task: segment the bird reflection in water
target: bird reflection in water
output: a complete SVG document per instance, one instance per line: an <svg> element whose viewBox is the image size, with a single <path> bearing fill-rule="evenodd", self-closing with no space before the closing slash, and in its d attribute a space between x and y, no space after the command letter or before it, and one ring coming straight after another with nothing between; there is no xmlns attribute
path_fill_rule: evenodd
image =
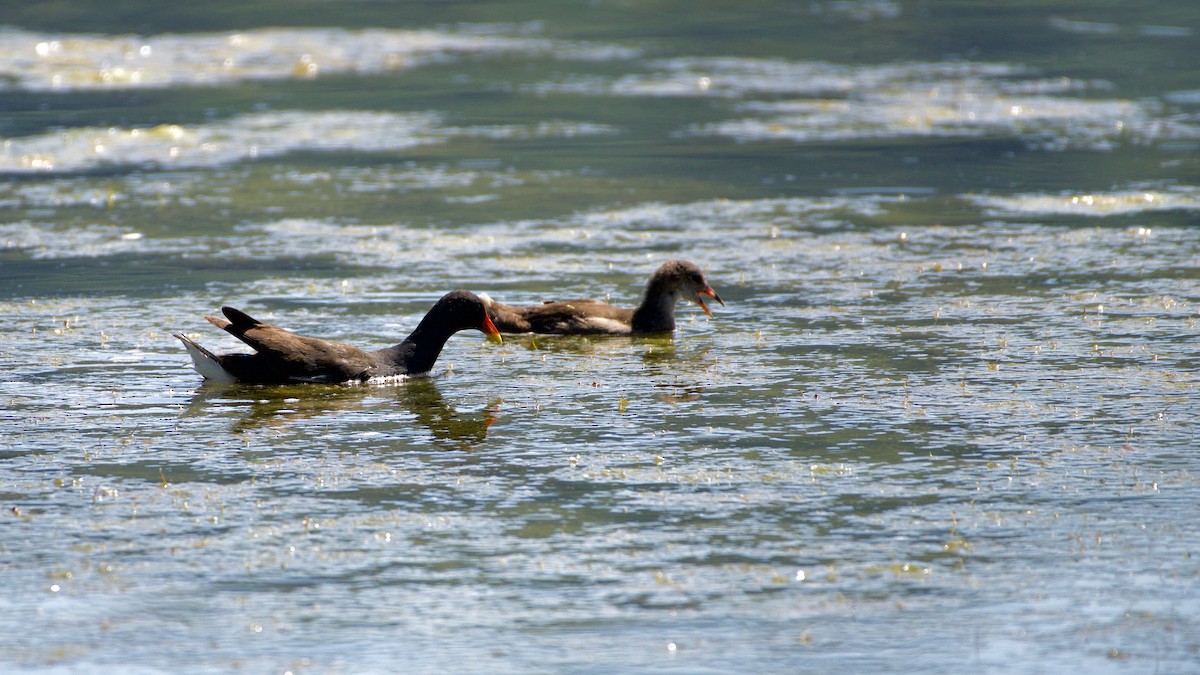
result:
<svg viewBox="0 0 1200 675"><path fill-rule="evenodd" d="M429 429L435 439L461 450L469 450L481 444L485 440L489 427L496 421L500 403L499 399L493 400L488 406L476 413L460 413L447 403L431 378L417 378L394 388L397 399L402 406L414 414L418 423Z"/></svg>
<svg viewBox="0 0 1200 675"><path fill-rule="evenodd" d="M658 391L657 398L664 402L675 404L699 400L711 384L717 361L714 355L715 346L711 340L703 339L678 340L676 336L668 333L643 336L621 337L517 335L508 339L507 344L545 355L565 355L571 358L583 357L591 360L591 368L614 368L613 364L628 358L631 346L640 353L644 372Z"/></svg>
<svg viewBox="0 0 1200 675"><path fill-rule="evenodd" d="M393 402L414 415L416 424L429 430L438 446L461 450L472 450L486 439L488 428L496 421L500 400L495 400L478 412L469 413L459 412L445 400L432 377L419 377L388 385L206 385L198 388L183 415L191 416L210 413L214 406L226 409L245 409L245 414L233 424L232 431L240 433L265 428L286 426L299 420L357 412L368 412L377 405L388 406Z"/></svg>
<svg viewBox="0 0 1200 675"><path fill-rule="evenodd" d="M698 401L712 380L711 370L716 366L716 359L711 356L713 347L711 343L700 346L693 341L685 344L687 353L680 354L679 345L672 336L658 337L637 337L632 340L643 348L642 359L646 372L650 377L654 386L659 390L657 396L661 401L674 404Z"/></svg>

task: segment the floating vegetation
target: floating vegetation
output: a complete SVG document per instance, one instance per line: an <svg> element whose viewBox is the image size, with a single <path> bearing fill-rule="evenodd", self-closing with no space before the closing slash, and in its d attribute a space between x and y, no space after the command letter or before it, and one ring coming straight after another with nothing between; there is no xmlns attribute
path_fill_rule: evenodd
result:
<svg viewBox="0 0 1200 675"><path fill-rule="evenodd" d="M13 29L0 31L0 88L40 91L58 91L222 85L247 80L312 78L332 74L370 74L407 69L469 55L512 53L534 53L562 59L599 60L632 58L638 52L618 46L558 41L502 34L499 28L478 27L472 31L450 32L423 30L262 29L225 33L106 36L102 35L38 33Z"/></svg>
<svg viewBox="0 0 1200 675"><path fill-rule="evenodd" d="M964 195L963 198L997 215L1013 214L1022 215L1062 215L1096 217L1103 217L1151 212L1200 209L1200 189L1193 186L1177 186L1163 189L1129 190L1104 193L1073 193L1053 195L1041 194L1023 194L1010 196L988 195Z"/></svg>
<svg viewBox="0 0 1200 675"><path fill-rule="evenodd" d="M1145 104L1127 101L1095 101L1043 96L1031 97L1011 96L993 92L935 87L908 91L864 92L849 99L748 103L738 108L755 116L692 128L695 133L725 135L744 141L783 139L803 143L912 137L1017 137L1033 148L1062 151L1068 148L1110 150L1125 136L1137 136L1141 141L1200 137L1200 128L1190 125L1162 126Z"/></svg>
<svg viewBox="0 0 1200 675"><path fill-rule="evenodd" d="M612 129L603 125L563 122L542 122L530 127L511 126L443 128L440 116L432 113L386 113L355 111L310 112L282 111L244 115L217 122L193 125L165 124L147 128L87 127L3 140L0 150L0 171L19 173L74 172L115 165L147 166L160 169L207 167L278 156L297 151L399 152L418 146L440 143L457 136L480 137L494 139L570 137L613 133Z"/></svg>
<svg viewBox="0 0 1200 675"><path fill-rule="evenodd" d="M63 256L101 256L151 250L157 246L143 241L140 233L132 232L118 226L97 224L79 228L72 228L68 233L56 228L27 221L18 221L9 223L0 223L0 251L7 249L20 249L32 258L53 258Z"/></svg>
<svg viewBox="0 0 1200 675"><path fill-rule="evenodd" d="M583 79L561 83L544 83L536 87L542 91L566 91L583 94L631 96L696 96L739 99L750 97L789 95L823 96L894 88L905 83L931 85L957 83L962 87L980 88L1031 74L1028 68L1004 63L938 62L850 66L814 61L794 61L732 57L659 59L648 63L652 73L624 75L613 80ZM1043 87L1057 91L1083 86L1069 80L1045 81Z"/></svg>
<svg viewBox="0 0 1200 675"><path fill-rule="evenodd" d="M1131 33L1146 37L1158 39L1165 38L1187 38L1194 35L1194 30L1188 26L1154 25L1142 24L1134 26L1128 25L1124 26L1115 23L1068 19L1060 17L1051 17L1047 23L1050 27L1063 32L1092 36L1114 36L1124 33Z"/></svg>
<svg viewBox="0 0 1200 675"><path fill-rule="evenodd" d="M703 97L741 101L733 106L742 118L689 126L689 134L726 136L745 142L776 140L811 143L920 137L1017 138L1031 147L1050 150L1081 149L1108 150L1125 141L1141 143L1200 139L1200 126L1186 116L1164 117L1160 106L1153 101L1098 98L1090 93L1109 89L1108 83L1062 77L1044 77L1024 66L1001 63L953 62L919 62L856 66L826 63L725 57L667 59L651 62L652 72L626 75L609 81L593 78L538 85L538 90L600 95L671 97Z"/></svg>
<svg viewBox="0 0 1200 675"><path fill-rule="evenodd" d="M295 150L355 150L396 151L441 140L434 131L440 119L434 114L398 114L340 111L327 113L295 112L273 112L241 116L224 121L198 125L165 124L149 128L89 127L5 140L0 155L0 170L19 172L79 171L106 165L128 164L157 166L162 168L213 166L242 160L276 156Z"/></svg>
<svg viewBox="0 0 1200 675"><path fill-rule="evenodd" d="M871 574L890 574L898 578L923 578L928 577L932 574L933 570L928 567L916 564L906 563L895 563L888 565L873 565L867 566L866 571Z"/></svg>

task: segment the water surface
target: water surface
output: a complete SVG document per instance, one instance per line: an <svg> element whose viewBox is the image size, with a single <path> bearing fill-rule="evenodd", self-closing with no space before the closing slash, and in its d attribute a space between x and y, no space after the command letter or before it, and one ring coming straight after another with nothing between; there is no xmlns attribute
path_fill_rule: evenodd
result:
<svg viewBox="0 0 1200 675"><path fill-rule="evenodd" d="M732 6L673 2L570 8L555 3L434 5L217 3L200 18L186 7L139 6L128 16L68 3L54 13L15 8L0 39L0 387L0 581L0 665L12 672L448 672L1011 672L1187 672L1200 664L1197 449L1200 269L1197 95L1192 50L1200 15L1185 1L1130 9L1069 3L929 3L853 1ZM675 335L642 338L512 337L498 347L467 331L450 340L433 377L389 386L222 387L202 384L172 333L182 331L218 351L240 347L201 318L226 303L296 331L377 347L399 342L443 292L464 287L515 303L585 295L633 305L650 271L669 257L697 261L726 302L712 318L681 304Z"/></svg>

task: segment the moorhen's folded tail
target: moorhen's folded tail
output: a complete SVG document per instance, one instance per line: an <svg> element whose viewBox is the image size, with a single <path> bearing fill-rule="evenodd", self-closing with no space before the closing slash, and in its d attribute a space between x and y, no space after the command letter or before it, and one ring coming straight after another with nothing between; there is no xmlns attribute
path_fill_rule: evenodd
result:
<svg viewBox="0 0 1200 675"><path fill-rule="evenodd" d="M184 345L192 359L195 369L207 380L228 384L236 383L237 379L228 371L223 366L219 357L181 333L173 333Z"/></svg>

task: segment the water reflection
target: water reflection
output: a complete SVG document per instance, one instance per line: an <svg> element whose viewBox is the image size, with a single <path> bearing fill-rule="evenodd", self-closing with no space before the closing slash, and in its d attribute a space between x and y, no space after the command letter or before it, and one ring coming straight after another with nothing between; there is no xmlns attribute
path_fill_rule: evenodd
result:
<svg viewBox="0 0 1200 675"><path fill-rule="evenodd" d="M482 444L486 438L489 427L496 421L500 400L494 400L477 412L461 413L446 402L432 378L417 378L406 382L402 385L390 388L396 400L402 407L415 415L417 423L427 428L441 446L462 450L470 450Z"/></svg>
<svg viewBox="0 0 1200 675"><path fill-rule="evenodd" d="M243 412L230 429L236 434L267 428L281 428L304 420L338 416L360 412L370 413L377 408L387 408L394 404L413 415L417 424L428 429L439 446L461 450L470 450L482 444L490 426L495 422L500 401L493 401L477 412L461 413L445 400L433 378L411 378L393 385L365 386L330 385L294 385L260 386L205 384L198 388L183 412L184 416L210 415L214 409L235 409ZM386 416L385 421L406 424L413 420Z"/></svg>
<svg viewBox="0 0 1200 675"><path fill-rule="evenodd" d="M658 399L667 403L676 404L698 401L707 390L712 378L711 372L716 364L716 358L712 355L713 343L707 340L700 343L692 339L679 345L674 337L643 337L634 339L644 350L641 356L646 373L657 390Z"/></svg>

